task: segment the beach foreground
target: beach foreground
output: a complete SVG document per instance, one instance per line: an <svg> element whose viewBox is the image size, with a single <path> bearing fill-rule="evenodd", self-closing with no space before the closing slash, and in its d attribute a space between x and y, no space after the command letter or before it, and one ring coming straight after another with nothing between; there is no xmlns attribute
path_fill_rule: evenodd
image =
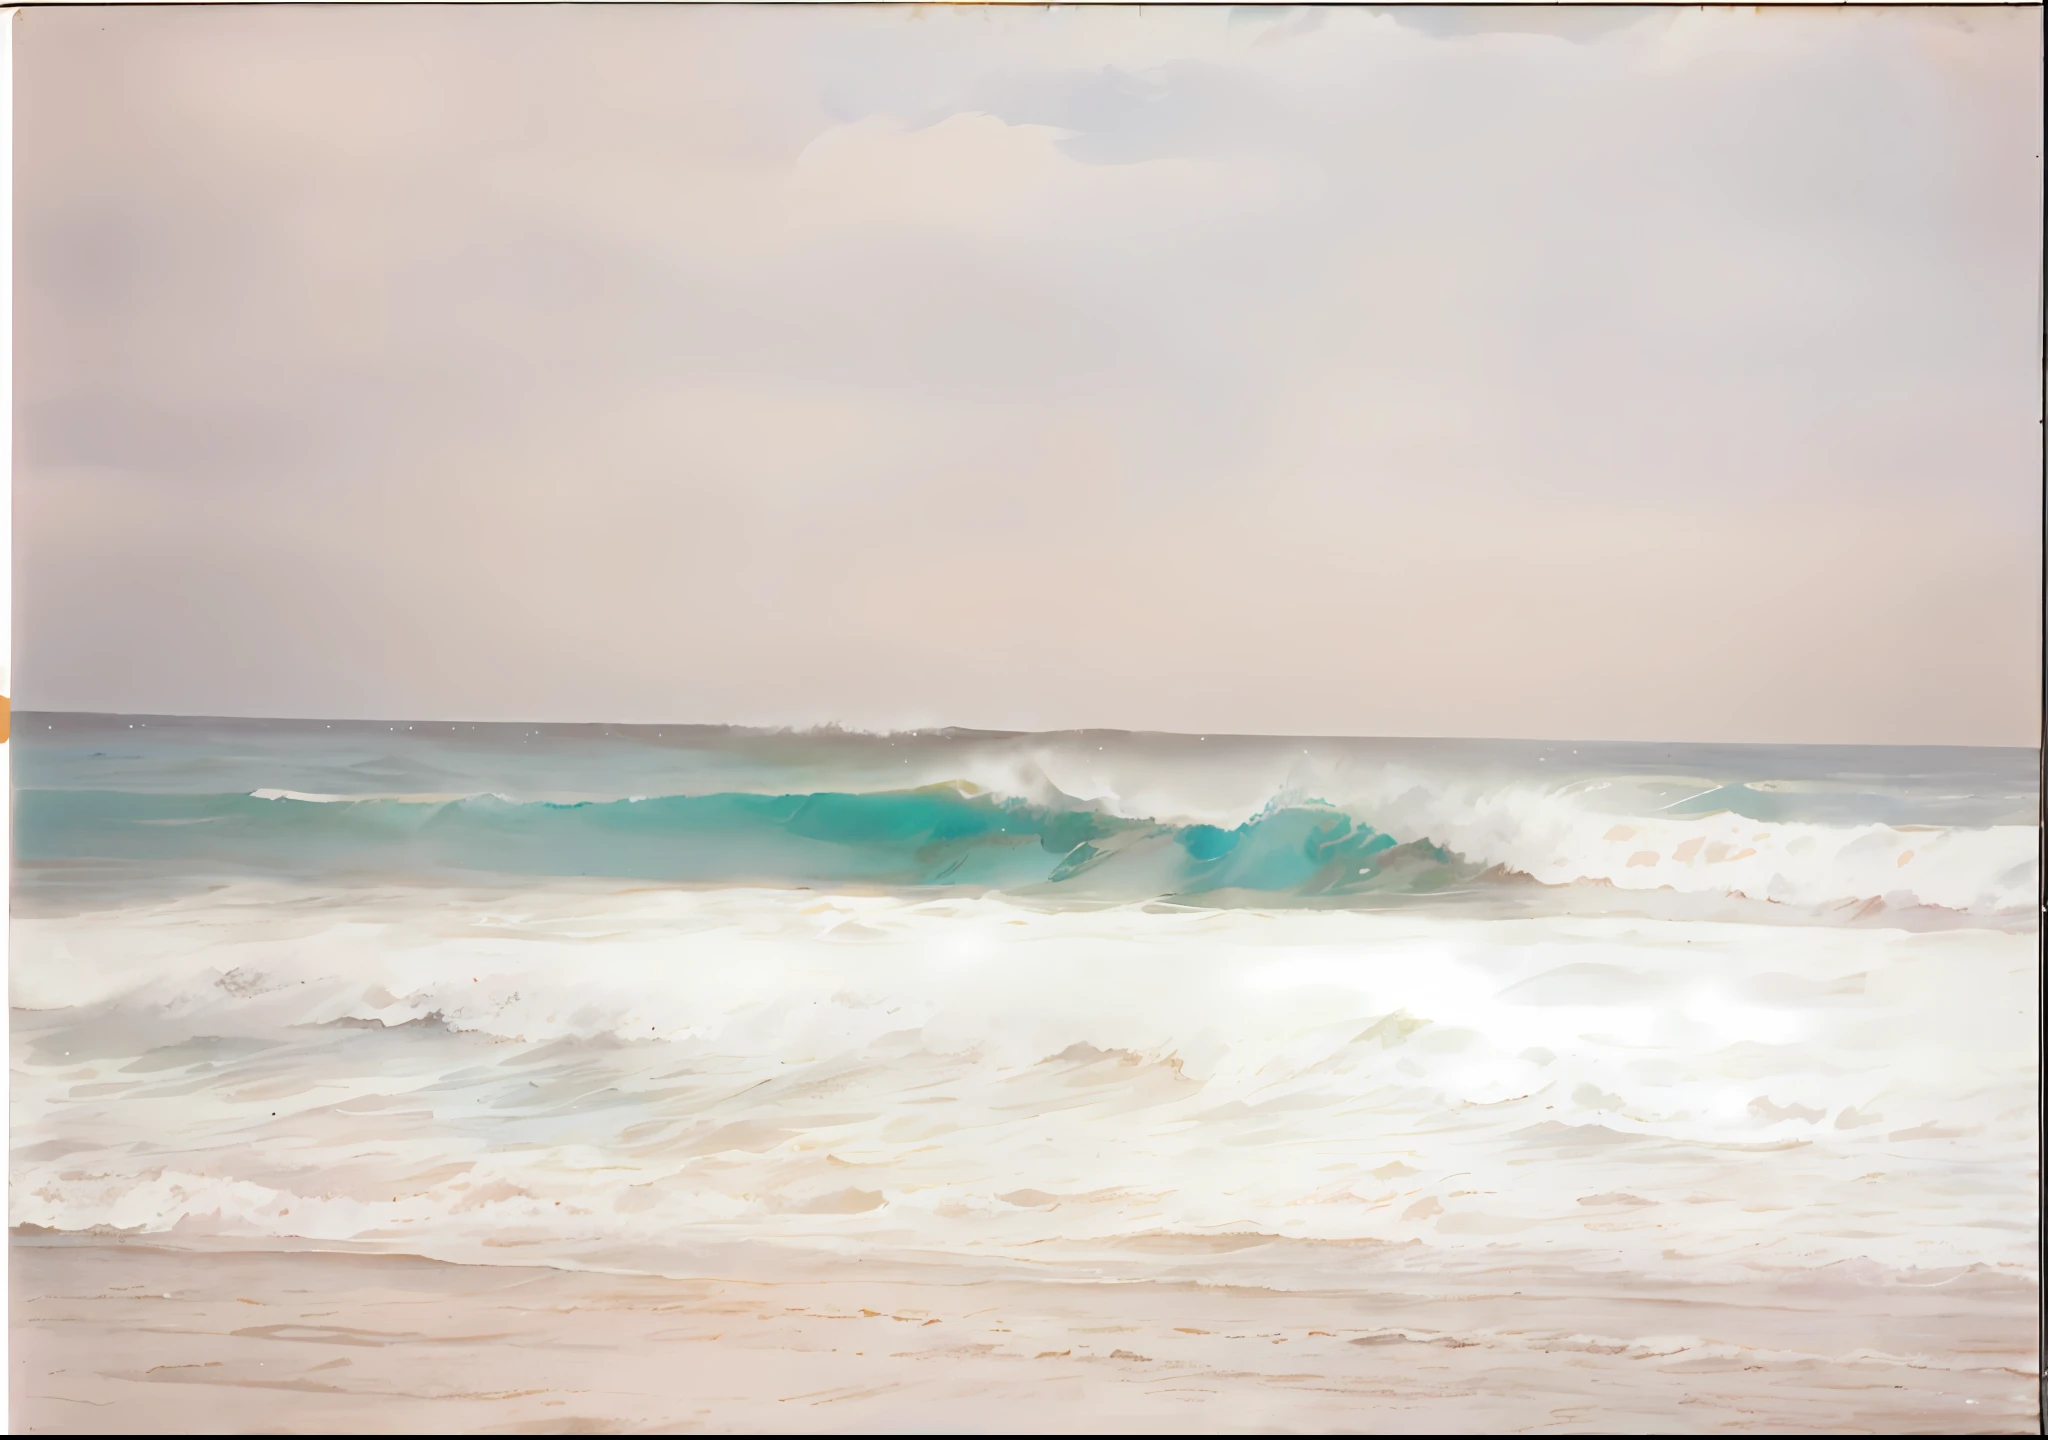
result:
<svg viewBox="0 0 2048 1440"><path fill-rule="evenodd" d="M1908 1281L1842 1267L1779 1284L1575 1294L1567 1276L1532 1276L1520 1295L1471 1289L1433 1296L1374 1288L1291 1293L1228 1285L1066 1283L936 1268L803 1260L769 1279L665 1279L516 1266L454 1265L403 1255L95 1241L17 1233L12 1247L14 1432L845 1430L1723 1431L2019 1433L2035 1425L2036 1286L1980 1269ZM1699 1336L1682 1348L1658 1336Z"/></svg>

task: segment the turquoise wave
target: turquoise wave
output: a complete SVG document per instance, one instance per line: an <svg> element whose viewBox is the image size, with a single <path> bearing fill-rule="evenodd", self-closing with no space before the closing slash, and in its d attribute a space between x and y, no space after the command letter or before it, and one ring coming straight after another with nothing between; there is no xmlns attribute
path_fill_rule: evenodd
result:
<svg viewBox="0 0 2048 1440"><path fill-rule="evenodd" d="M1335 808L1312 803L1277 806L1235 828L1121 817L1083 806L1043 805L942 785L896 792L769 795L732 793L562 804L483 796L431 801L380 798L313 802L238 794L177 795L101 790L23 790L15 795L15 858L25 863L116 862L191 875L417 879L454 875L580 877L679 883L903 887L956 886L1119 899L1184 896L1338 900L1388 891L1428 892L1471 879L1481 869L1425 840L1402 843Z"/></svg>

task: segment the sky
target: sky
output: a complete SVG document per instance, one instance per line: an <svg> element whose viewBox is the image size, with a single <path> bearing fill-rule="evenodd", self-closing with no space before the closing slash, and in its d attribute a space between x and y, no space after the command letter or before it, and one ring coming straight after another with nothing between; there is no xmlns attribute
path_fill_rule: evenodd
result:
<svg viewBox="0 0 2048 1440"><path fill-rule="evenodd" d="M245 715L1734 741L2035 744L2040 686L2041 11L542 8L27 9L16 17L15 685L20 708Z"/></svg>

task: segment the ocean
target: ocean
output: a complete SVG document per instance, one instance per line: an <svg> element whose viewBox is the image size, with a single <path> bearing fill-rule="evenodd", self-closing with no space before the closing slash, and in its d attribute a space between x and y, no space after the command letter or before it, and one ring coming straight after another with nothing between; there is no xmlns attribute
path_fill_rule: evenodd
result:
<svg viewBox="0 0 2048 1440"><path fill-rule="evenodd" d="M1211 735L773 732L722 728L271 721L20 714L15 733L11 1219L18 1231L364 1247L448 1260L655 1275L728 1274L821 1256L1105 1284L1156 1279L1281 1290L1393 1284L1674 1294L1851 1273L1893 1284L2037 1285L2037 756L2021 750L1362 740ZM1733 1340L1685 1331L1611 1338L1649 1354L1723 1354ZM1912 1334L1887 1343L1904 1364L1976 1364Z"/></svg>

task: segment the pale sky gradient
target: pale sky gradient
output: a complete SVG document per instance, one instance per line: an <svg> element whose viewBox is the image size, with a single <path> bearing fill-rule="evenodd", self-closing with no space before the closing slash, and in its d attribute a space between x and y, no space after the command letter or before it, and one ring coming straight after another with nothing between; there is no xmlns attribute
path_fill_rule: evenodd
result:
<svg viewBox="0 0 2048 1440"><path fill-rule="evenodd" d="M16 681L20 706L189 713L1677 739L2033 744L2038 732L2041 12L596 9L25 10L16 22Z"/></svg>

